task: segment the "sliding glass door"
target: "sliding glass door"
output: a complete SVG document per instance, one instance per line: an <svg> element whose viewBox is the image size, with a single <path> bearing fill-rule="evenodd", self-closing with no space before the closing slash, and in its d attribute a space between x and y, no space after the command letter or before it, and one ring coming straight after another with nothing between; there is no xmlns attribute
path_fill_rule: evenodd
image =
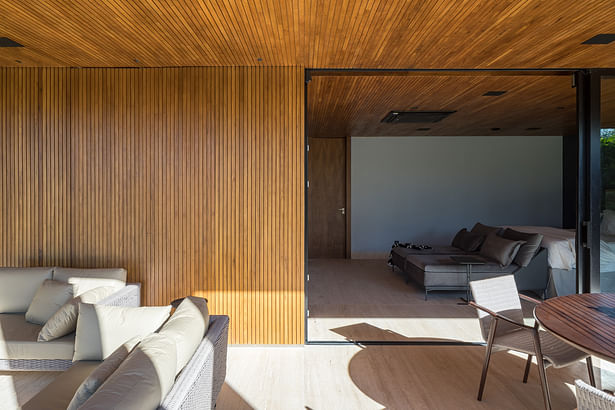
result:
<svg viewBox="0 0 615 410"><path fill-rule="evenodd" d="M600 182L598 190L600 194L600 240L599 247L600 263L599 286L593 286L597 291L615 293L615 76L603 75L600 80ZM597 274L591 277L596 278Z"/></svg>

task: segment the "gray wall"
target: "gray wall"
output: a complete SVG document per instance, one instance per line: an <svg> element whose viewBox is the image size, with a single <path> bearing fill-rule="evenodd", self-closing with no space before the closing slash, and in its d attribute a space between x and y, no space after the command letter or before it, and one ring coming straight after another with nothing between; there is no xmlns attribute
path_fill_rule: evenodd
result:
<svg viewBox="0 0 615 410"><path fill-rule="evenodd" d="M544 225L560 227L562 218L562 136L547 137L353 137L351 141L351 178L352 258L384 257L388 253L394 240L435 245L448 245L456 232L463 227L471 228L476 221L492 225Z"/></svg>

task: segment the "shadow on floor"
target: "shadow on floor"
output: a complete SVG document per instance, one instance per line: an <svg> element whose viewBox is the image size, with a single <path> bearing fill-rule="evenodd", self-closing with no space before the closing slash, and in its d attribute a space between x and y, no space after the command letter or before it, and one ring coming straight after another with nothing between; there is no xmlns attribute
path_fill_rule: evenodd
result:
<svg viewBox="0 0 615 410"><path fill-rule="evenodd" d="M226 382L223 385L218 397L216 404L216 410L248 410L256 408L249 403Z"/></svg>
<svg viewBox="0 0 615 410"><path fill-rule="evenodd" d="M484 355L484 346L388 346L366 345L351 358L348 367L348 372L354 384L365 394L388 409L409 408L448 409L456 408L471 409L495 408L502 409L542 409L542 395L536 368L533 365L527 385L522 383L525 357L505 352L501 352L493 355L486 386L484 401L478 402L476 397ZM565 369L551 369L547 371L554 409L572 409L577 406L572 387L575 378L587 379L584 363L580 362ZM358 330L350 326L334 329L351 341L354 334L368 332L381 340L412 341L417 340L369 325L360 324Z"/></svg>

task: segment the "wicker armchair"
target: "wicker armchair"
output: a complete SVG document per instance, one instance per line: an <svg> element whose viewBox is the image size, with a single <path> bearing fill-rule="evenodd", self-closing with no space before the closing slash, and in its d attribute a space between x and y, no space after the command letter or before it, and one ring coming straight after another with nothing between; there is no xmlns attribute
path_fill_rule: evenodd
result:
<svg viewBox="0 0 615 410"><path fill-rule="evenodd" d="M532 357L536 355L543 396L544 404L546 409L551 409L549 392L545 369L549 366L557 368L567 366L582 359L586 359L590 383L595 386L591 356L558 339L550 333L538 330L538 322L533 326L524 325L520 297L534 303L541 302L518 293L513 275L506 276L470 282L474 302L469 303L477 309L483 339L487 342L486 353L477 400L482 399L490 358L492 351L512 350L528 354L523 381L527 383Z"/></svg>
<svg viewBox="0 0 615 410"><path fill-rule="evenodd" d="M576 390L576 395L578 410L615 410L615 396L600 390L587 384L580 380L575 380Z"/></svg>

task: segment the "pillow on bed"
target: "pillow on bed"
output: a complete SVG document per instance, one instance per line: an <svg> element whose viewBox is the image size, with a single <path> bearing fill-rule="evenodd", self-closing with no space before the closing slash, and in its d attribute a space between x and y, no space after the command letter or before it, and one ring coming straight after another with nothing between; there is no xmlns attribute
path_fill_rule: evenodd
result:
<svg viewBox="0 0 615 410"><path fill-rule="evenodd" d="M489 236L490 234L494 233L498 235L501 233L502 229L503 228L484 225L478 222L477 222L472 229L471 232L477 234L484 236L485 238Z"/></svg>
<svg viewBox="0 0 615 410"><path fill-rule="evenodd" d="M615 210L607 209L603 211L603 215L601 223L600 228L601 233L607 235L615 235Z"/></svg>
<svg viewBox="0 0 615 410"><path fill-rule="evenodd" d="M528 233L516 231L507 227L502 234L502 238L518 241L526 241L519 249L514 259L514 263L522 267L526 267L531 261L538 250L543 238L543 235L538 233Z"/></svg>
<svg viewBox="0 0 615 410"><path fill-rule="evenodd" d="M480 253L481 256L499 263L502 267L506 267L512 263L520 248L526 242L506 239L499 236L492 232L485 240L481 248Z"/></svg>
<svg viewBox="0 0 615 410"><path fill-rule="evenodd" d="M473 252L478 250L484 241L485 237L476 233L468 232L466 228L462 228L456 235L452 242L452 246L467 252Z"/></svg>

